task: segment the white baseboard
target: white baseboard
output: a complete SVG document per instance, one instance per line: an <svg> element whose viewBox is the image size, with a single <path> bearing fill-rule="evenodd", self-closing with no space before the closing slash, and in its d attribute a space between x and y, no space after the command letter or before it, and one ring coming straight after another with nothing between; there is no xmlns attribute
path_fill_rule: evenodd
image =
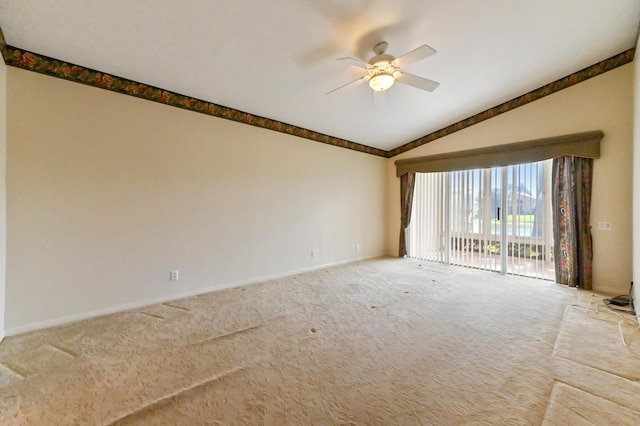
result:
<svg viewBox="0 0 640 426"><path fill-rule="evenodd" d="M51 319L8 328L3 331L6 336L11 336L62 325L86 319L98 317L115 313L139 308L202 294L263 282L327 268L346 264L368 259L378 258L385 255L375 255L334 262L308 267L291 270L278 274L273 274L231 283L226 283L185 292L172 294L156 298L137 301L114 306L71 315Z"/></svg>

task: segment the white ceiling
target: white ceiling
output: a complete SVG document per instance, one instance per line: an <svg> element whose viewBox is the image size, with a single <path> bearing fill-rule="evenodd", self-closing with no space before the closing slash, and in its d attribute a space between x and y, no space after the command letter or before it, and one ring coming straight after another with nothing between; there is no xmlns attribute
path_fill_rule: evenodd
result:
<svg viewBox="0 0 640 426"><path fill-rule="evenodd" d="M629 0L245 0L241 1L207 0L0 0L0 26L9 45L186 95L377 148L389 150L599 62L635 46L640 18L640 0ZM439 51L436 55L409 66L404 70L442 83L433 94L398 84L386 92L385 107L373 108L371 89L365 84L351 86L327 96L327 92L362 75L363 70L335 61L338 57L351 56L367 60L374 55L370 48L382 39L390 44L387 53L398 56L424 43Z"/></svg>

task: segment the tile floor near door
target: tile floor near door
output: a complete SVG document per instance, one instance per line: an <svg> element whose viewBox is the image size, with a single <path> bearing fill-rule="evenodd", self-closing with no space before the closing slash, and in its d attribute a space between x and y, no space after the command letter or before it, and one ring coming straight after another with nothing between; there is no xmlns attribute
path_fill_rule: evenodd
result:
<svg viewBox="0 0 640 426"><path fill-rule="evenodd" d="M553 262L534 259L520 258L509 258L508 263L508 270L510 274L550 281L555 281L555 271ZM501 256L498 254L481 254L474 252L467 252L460 250L452 250L451 255L451 262L453 265L464 266L468 265L473 268L483 270L497 272L501 271Z"/></svg>

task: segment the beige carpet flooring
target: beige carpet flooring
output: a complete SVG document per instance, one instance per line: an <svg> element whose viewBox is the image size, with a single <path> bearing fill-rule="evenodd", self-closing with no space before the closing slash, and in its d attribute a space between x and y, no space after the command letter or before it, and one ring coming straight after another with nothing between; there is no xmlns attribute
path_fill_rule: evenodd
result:
<svg viewBox="0 0 640 426"><path fill-rule="evenodd" d="M604 308L584 310L592 294L546 282L412 260L384 258L350 264L254 285L207 294L13 337L0 344L0 424L64 425L69 424L203 425L207 424L296 425L371 424L375 425L544 424L640 424L640 332L624 347L618 331L619 319ZM623 323L623 335L630 338L635 325Z"/></svg>

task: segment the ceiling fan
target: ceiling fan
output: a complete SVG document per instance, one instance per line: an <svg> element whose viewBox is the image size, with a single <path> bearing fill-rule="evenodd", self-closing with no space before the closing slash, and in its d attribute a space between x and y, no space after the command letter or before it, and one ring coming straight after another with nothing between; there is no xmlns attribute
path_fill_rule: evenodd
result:
<svg viewBox="0 0 640 426"><path fill-rule="evenodd" d="M366 70L367 74L357 79L335 89L327 93L327 95L350 85L368 81L370 86L374 92L374 103L376 103L376 99L381 99L379 95L390 88L397 82L426 91L433 92L441 83L401 71L401 68L410 64L421 60L438 53L432 48L426 44L408 52L397 58L385 53L388 46L387 42L382 41L374 46L373 51L376 55L367 62L355 58L349 57L339 58L338 60L347 64L362 68Z"/></svg>

